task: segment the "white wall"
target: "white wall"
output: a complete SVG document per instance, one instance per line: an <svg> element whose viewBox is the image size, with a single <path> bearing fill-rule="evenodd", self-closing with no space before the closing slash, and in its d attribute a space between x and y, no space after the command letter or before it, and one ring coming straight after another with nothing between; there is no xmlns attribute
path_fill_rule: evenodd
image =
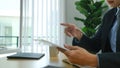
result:
<svg viewBox="0 0 120 68"><path fill-rule="evenodd" d="M74 17L84 17L81 15L80 14L76 9L75 4L76 1L80 1L78 0L65 0L65 18L67 23L72 23L78 26L79 28L83 26L82 22L81 24L80 21L78 21L74 20ZM71 44L72 42L72 38L70 38L66 36L65 39L67 44Z"/></svg>

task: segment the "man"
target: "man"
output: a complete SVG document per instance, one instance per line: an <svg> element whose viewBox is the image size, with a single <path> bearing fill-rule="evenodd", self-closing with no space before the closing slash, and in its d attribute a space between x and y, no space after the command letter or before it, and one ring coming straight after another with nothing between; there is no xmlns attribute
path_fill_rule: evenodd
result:
<svg viewBox="0 0 120 68"><path fill-rule="evenodd" d="M93 38L89 38L82 33L75 25L66 23L64 23L60 24L66 27L65 30L66 35L74 37L73 41L73 45L76 45L74 46L70 46L66 44L65 45L66 48L70 50L66 50L59 48L58 49L58 50L64 53L68 58L71 63L82 65L84 66L85 65L101 68L120 68L120 38L119 23L120 23L119 21L120 19L117 18L118 13L119 15L119 10L120 0L106 0L108 4L112 7L114 7L106 13L103 18L102 23L99 29L96 34ZM100 50L102 50L102 53L100 54L93 54L96 53Z"/></svg>

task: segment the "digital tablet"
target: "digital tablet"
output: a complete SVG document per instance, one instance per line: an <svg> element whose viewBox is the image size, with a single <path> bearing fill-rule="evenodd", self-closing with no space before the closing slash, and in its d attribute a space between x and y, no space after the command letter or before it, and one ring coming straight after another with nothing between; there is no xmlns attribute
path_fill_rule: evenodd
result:
<svg viewBox="0 0 120 68"><path fill-rule="evenodd" d="M39 40L39 41L53 47L57 47L67 50L69 50L63 46L58 45L49 41L43 39Z"/></svg>

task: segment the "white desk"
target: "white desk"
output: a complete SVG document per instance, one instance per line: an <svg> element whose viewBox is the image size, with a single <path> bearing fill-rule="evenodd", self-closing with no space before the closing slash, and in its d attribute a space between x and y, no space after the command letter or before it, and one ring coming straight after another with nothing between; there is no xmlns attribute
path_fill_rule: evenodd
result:
<svg viewBox="0 0 120 68"><path fill-rule="evenodd" d="M45 52L45 56L38 60L34 60L24 59L7 59L6 56L8 55L12 55L10 54L0 54L0 68L42 68L48 65L52 65L66 68L75 68L75 67L69 64L63 62L62 60L66 58L64 55L65 54L59 53L58 56L54 55L56 52L54 48L50 48L51 50L48 54L49 49L48 52L46 49ZM82 68L94 68L92 67L79 67ZM50 52L51 55L49 55Z"/></svg>
<svg viewBox="0 0 120 68"><path fill-rule="evenodd" d="M61 56L59 57L53 57L49 58L49 55L45 55L44 57L38 60L33 60L23 59L25 60L21 59L7 59L7 58L2 56L2 58L0 58L0 68L43 68L45 66L49 65L53 65L67 68L74 68L70 65L62 62L62 57Z"/></svg>

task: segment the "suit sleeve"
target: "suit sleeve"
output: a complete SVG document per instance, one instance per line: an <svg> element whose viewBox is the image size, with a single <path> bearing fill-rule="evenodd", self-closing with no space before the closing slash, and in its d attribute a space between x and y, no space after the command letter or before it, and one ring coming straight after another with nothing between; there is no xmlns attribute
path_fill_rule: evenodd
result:
<svg viewBox="0 0 120 68"><path fill-rule="evenodd" d="M120 52L118 53L106 53L98 54L99 62L99 68L120 68Z"/></svg>
<svg viewBox="0 0 120 68"><path fill-rule="evenodd" d="M73 38L73 43L72 41L73 46L79 46L84 48L88 50L89 51L94 52L92 53L97 53L101 48L101 29L102 31L101 25L99 29L97 32L94 37L90 38L85 35L82 36L81 40L77 40L77 38Z"/></svg>

